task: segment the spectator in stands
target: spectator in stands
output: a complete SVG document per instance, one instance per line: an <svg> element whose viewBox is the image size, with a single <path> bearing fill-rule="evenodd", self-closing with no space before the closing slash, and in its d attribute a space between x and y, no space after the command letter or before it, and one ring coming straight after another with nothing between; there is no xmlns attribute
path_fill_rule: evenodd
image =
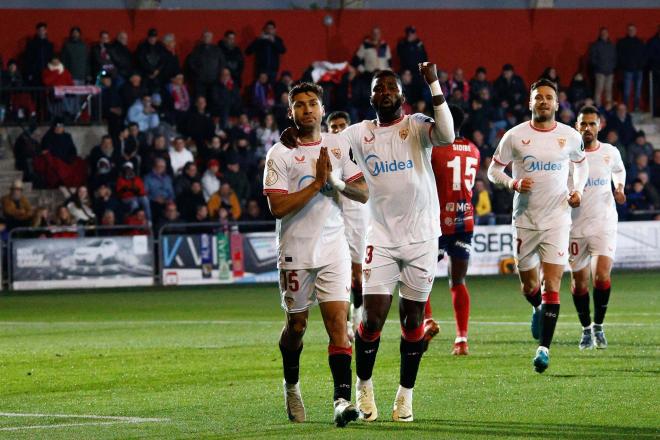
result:
<svg viewBox="0 0 660 440"><path fill-rule="evenodd" d="M397 53L400 63L400 71L409 70L417 80L412 81L416 84L419 84L419 75L416 73L419 71L418 64L428 60L428 56L423 43L419 38L415 26L407 26L405 29L405 36L397 43Z"/></svg>
<svg viewBox="0 0 660 440"><path fill-rule="evenodd" d="M1 198L3 213L8 231L18 227L27 227L31 225L34 213L34 211L30 203L23 193L24 186L22 180L16 179L11 185L9 193Z"/></svg>
<svg viewBox="0 0 660 440"><path fill-rule="evenodd" d="M651 165L649 166L649 170L650 182L658 193L660 193L660 150L655 150L653 153L653 159Z"/></svg>
<svg viewBox="0 0 660 440"><path fill-rule="evenodd" d="M226 156L226 169L223 173L224 180L228 183L233 190L240 201L243 202L250 195L250 185L246 173L241 170L238 156L234 151ZM238 218L235 215L234 218Z"/></svg>
<svg viewBox="0 0 660 440"><path fill-rule="evenodd" d="M490 157L494 154L495 148L494 148L486 142L483 132L480 130L475 130L472 132L471 139L472 141L479 150L482 158Z"/></svg>
<svg viewBox="0 0 660 440"><path fill-rule="evenodd" d="M123 215L123 210L121 204L114 196L112 192L112 187L108 184L102 184L94 191L94 198L92 202L92 208L96 218L103 218L108 211L114 212L114 218L121 218Z"/></svg>
<svg viewBox="0 0 660 440"><path fill-rule="evenodd" d="M295 82L294 81L292 75L290 71L285 70L281 73L279 81L275 83L274 87L274 91L275 97L279 96L283 93L288 93L293 87Z"/></svg>
<svg viewBox="0 0 660 440"><path fill-rule="evenodd" d="M482 89L488 89L491 96L492 94L492 87L490 83L487 79L487 71L485 67L480 66L476 70L473 78L469 80L470 99L474 99L478 97Z"/></svg>
<svg viewBox="0 0 660 440"><path fill-rule="evenodd" d="M261 72L266 72L270 81L275 81L279 70L280 60L280 56L286 52L286 49L282 39L276 35L276 26L274 21L270 20L264 26L261 35L251 42L245 51L245 55L255 55L255 80Z"/></svg>
<svg viewBox="0 0 660 440"><path fill-rule="evenodd" d="M71 28L68 40L64 44L62 48L61 55L62 61L64 65L70 72L76 85L81 85L86 83L89 79L89 62L88 49L86 44L81 37L81 32L80 27L76 26Z"/></svg>
<svg viewBox="0 0 660 440"><path fill-rule="evenodd" d="M91 47L91 76L95 77L103 71L112 72L115 70L115 66L111 57L111 49L110 36L108 32L103 29L99 34L99 42L95 44Z"/></svg>
<svg viewBox="0 0 660 440"><path fill-rule="evenodd" d="M450 96L454 90L461 90L461 99L467 102L470 93L468 81L464 79L464 73L461 68L457 68L454 72L450 81Z"/></svg>
<svg viewBox="0 0 660 440"><path fill-rule="evenodd" d="M205 200L207 203L212 194L216 192L220 187L219 170L220 168L218 160L212 159L207 163L207 168L203 175L201 181Z"/></svg>
<svg viewBox="0 0 660 440"><path fill-rule="evenodd" d="M102 117L108 122L108 131L112 137L117 137L122 128L123 114L123 109L122 102L119 90L116 86L111 74L107 72L101 76L101 93Z"/></svg>
<svg viewBox="0 0 660 440"><path fill-rule="evenodd" d="M236 33L232 30L226 31L222 40L218 44L224 56L226 68L230 71L231 77L238 87L240 87L242 74L244 67L244 58L241 50L236 43Z"/></svg>
<svg viewBox="0 0 660 440"><path fill-rule="evenodd" d="M137 147L134 143L127 143L123 148L119 153L120 153L119 163L123 163L130 162L133 164L135 170L139 173L142 168L142 159L138 152Z"/></svg>
<svg viewBox="0 0 660 440"><path fill-rule="evenodd" d="M631 183L639 177L640 172L650 173L649 161L649 157L645 154L640 154L633 158L627 177L628 182Z"/></svg>
<svg viewBox="0 0 660 440"><path fill-rule="evenodd" d="M660 25L658 25L657 31L652 38L649 39L646 44L648 63L648 67L652 76L653 85L660 84ZM653 104L653 117L660 117L660 93L654 92L654 96L655 100Z"/></svg>
<svg viewBox="0 0 660 440"><path fill-rule="evenodd" d="M600 107L604 101L602 99L603 92L605 95L605 102L612 102L612 96L614 73L617 63L617 51L616 47L609 37L609 32L607 28L602 27L599 32L599 38L589 47L589 64L595 77L595 88L594 97L596 106Z"/></svg>
<svg viewBox="0 0 660 440"><path fill-rule="evenodd" d="M633 125L631 115L627 112L627 108L625 104L621 103L616 106L616 111L607 118L607 125L609 128L617 131L620 141L626 146L631 144L635 139L637 131Z"/></svg>
<svg viewBox="0 0 660 440"><path fill-rule="evenodd" d="M127 116L127 121L137 123L140 132L145 133L155 129L160 125L160 121L158 113L152 103L152 97L148 94L144 94L140 100L136 100L134 104L128 109Z"/></svg>
<svg viewBox="0 0 660 440"><path fill-rule="evenodd" d="M567 92L568 99L572 105L574 110L578 110L582 108L585 104L586 99L591 97L591 91L589 87L582 74L583 73L578 72L574 76L570 83L569 88Z"/></svg>
<svg viewBox="0 0 660 440"><path fill-rule="evenodd" d="M33 98L29 92L19 92L13 91L6 94L4 93L0 94L0 98L4 104L8 106L6 118L18 121L22 121L29 118L34 118L36 115L36 107ZM18 65L15 59L9 59L6 70L2 72L1 83L4 88L19 88L25 86L22 74L18 69Z"/></svg>
<svg viewBox="0 0 660 440"><path fill-rule="evenodd" d="M646 64L646 49L643 41L637 35L637 28L633 23L627 25L627 36L617 41L617 62L618 68L622 71L624 84L623 93L623 102L626 106L630 105L631 93L634 93L633 100L633 111L640 111L640 107L642 79L643 70Z"/></svg>
<svg viewBox="0 0 660 440"><path fill-rule="evenodd" d="M166 173L172 177L173 173L170 161L169 151L167 145L167 140L165 136L161 134L158 135L154 136L151 147L147 149L142 162L143 163L142 174L146 174L152 170L157 159L161 159L165 161L166 165Z"/></svg>
<svg viewBox="0 0 660 440"><path fill-rule="evenodd" d="M102 136L100 144L92 148L87 159L92 175L97 174L97 169L100 159L105 158L109 163L111 167L110 173L116 176L116 170L120 164L120 153L114 146L113 140L109 134Z"/></svg>
<svg viewBox="0 0 660 440"><path fill-rule="evenodd" d="M50 212L48 207L44 206L41 206L36 209L35 214L33 217L31 227L36 228L48 228L54 224L50 217ZM43 236L43 237L47 237L47 234Z"/></svg>
<svg viewBox="0 0 660 440"><path fill-rule="evenodd" d="M181 219L175 202L171 201L166 204L163 215L156 225L155 232L161 230L164 225L171 224L179 223Z"/></svg>
<svg viewBox="0 0 660 440"><path fill-rule="evenodd" d="M128 46L128 34L121 30L117 35L115 40L109 48L111 61L115 67L115 73L117 76L119 86L128 79L134 69L133 60L133 56Z"/></svg>
<svg viewBox="0 0 660 440"><path fill-rule="evenodd" d="M28 41L24 55L24 71L27 84L31 86L38 86L42 85L41 78L41 74L53 57L55 53L53 44L48 39L47 23L41 22L36 25L36 35Z"/></svg>
<svg viewBox="0 0 660 440"><path fill-rule="evenodd" d="M203 96L198 96L195 100L195 107L190 109L184 123L183 127L180 127L180 131L186 136L192 138L199 150L203 148L203 144L213 136L215 127L212 119L210 115L207 111L207 99Z"/></svg>
<svg viewBox="0 0 660 440"><path fill-rule="evenodd" d="M637 157L642 154L647 156L650 161L653 155L654 149L653 145L647 141L645 133L643 130L640 130L636 133L635 140L632 144L628 146L628 152L630 156L635 161Z"/></svg>
<svg viewBox="0 0 660 440"><path fill-rule="evenodd" d="M72 75L64 66L57 57L53 57L42 72L41 76L43 85L47 87L70 86L74 85ZM68 120L72 120L78 112L78 98L75 96L70 96L58 97L49 93L48 104L49 112L54 117L63 117Z"/></svg>
<svg viewBox="0 0 660 440"><path fill-rule="evenodd" d="M649 173L650 167L647 167L647 169L643 171L639 171L637 174L637 178L641 181L644 186L644 191L648 199L652 206L652 209L656 209L660 208L660 194L651 182Z"/></svg>
<svg viewBox="0 0 660 440"><path fill-rule="evenodd" d="M225 153L229 150L229 145L228 141L223 144L222 140L219 136L215 135L205 144L205 148L200 152L200 158L202 162L207 162L211 160L216 160L221 164L224 160Z"/></svg>
<svg viewBox="0 0 660 440"><path fill-rule="evenodd" d="M54 238L68 238L77 237L78 235L77 231L75 227L75 222L68 209L65 205L62 205L57 208L54 222L57 228L51 235Z"/></svg>
<svg viewBox="0 0 660 440"><path fill-rule="evenodd" d="M190 97L187 86L184 81L184 74L180 73L172 77L167 89L171 103L173 115L172 119L175 125L183 122L186 114L190 108Z"/></svg>
<svg viewBox="0 0 660 440"><path fill-rule="evenodd" d="M207 222L210 220L208 214L208 209L206 205L202 204L197 206L195 217L193 221L199 223Z"/></svg>
<svg viewBox="0 0 660 440"><path fill-rule="evenodd" d="M246 208L239 220L249 222L258 221L262 221L267 220L263 214L260 206L258 201L254 199L249 199L246 205Z"/></svg>
<svg viewBox="0 0 660 440"><path fill-rule="evenodd" d="M138 72L133 72L128 76L128 81L121 87L120 92L123 107L126 111L130 107L143 96L148 93L146 87L142 83L142 78Z"/></svg>
<svg viewBox="0 0 660 440"><path fill-rule="evenodd" d="M547 66L542 73L539 78L540 79L546 79L554 83L555 84L557 89L560 90L561 88L560 78L559 77L556 68L551 66Z"/></svg>
<svg viewBox="0 0 660 440"><path fill-rule="evenodd" d="M185 163L185 164L181 173L175 178L174 183L174 192L177 199L183 194L189 192L192 185L195 181L199 181L197 165L192 161ZM183 211L180 208L180 210L183 215Z"/></svg>
<svg viewBox="0 0 660 440"><path fill-rule="evenodd" d="M631 162L631 158L628 154L626 146L619 141L618 132L614 129L609 129L606 134L605 141L606 142L616 147L620 154L623 162L627 168L629 167Z"/></svg>
<svg viewBox="0 0 660 440"><path fill-rule="evenodd" d="M148 235L149 231L149 219L145 210L140 208L136 208L131 214L125 217L124 222L125 225L130 225L137 227L126 232L126 235Z"/></svg>
<svg viewBox="0 0 660 440"><path fill-rule="evenodd" d="M210 31L206 29L203 33L200 41L195 47L188 57L188 63L191 73L191 78L194 84L195 96L205 96L211 103L211 108L218 103L211 102L212 90L219 78L220 74L226 63L223 52L218 45L214 44L214 34Z"/></svg>
<svg viewBox="0 0 660 440"><path fill-rule="evenodd" d="M169 151L170 162L174 175L176 176L180 174L186 164L190 162L194 162L194 156L186 146L185 138L179 136L174 139L173 146Z"/></svg>
<svg viewBox="0 0 660 440"><path fill-rule="evenodd" d="M507 186L501 185L492 185L492 198L491 203L493 211L497 218L497 223L500 224L510 223L513 204L513 193Z"/></svg>
<svg viewBox="0 0 660 440"><path fill-rule="evenodd" d="M263 122L261 126L257 128L256 135L260 148L260 155L264 157L267 152L271 149L273 145L279 142L280 131L279 131L274 117L272 113L267 113L263 119Z"/></svg>
<svg viewBox="0 0 660 440"><path fill-rule="evenodd" d="M102 229L98 231L98 236L111 236L117 233L111 229L117 225L116 216L113 210L108 210L102 213L101 220L99 226L109 229Z"/></svg>
<svg viewBox="0 0 660 440"><path fill-rule="evenodd" d="M369 79L375 71L390 69L391 65L391 53L389 45L385 41L381 39L381 31L379 27L374 27L371 32L370 36L366 37L358 48L353 60L353 65L357 68L360 73L365 73L369 74Z"/></svg>
<svg viewBox="0 0 660 440"><path fill-rule="evenodd" d="M207 204L210 220L216 220L220 219L220 211L223 207L230 214L231 220L236 220L240 218L242 213L240 200L232 188L228 183L222 183L220 189L212 195Z"/></svg>
<svg viewBox="0 0 660 440"><path fill-rule="evenodd" d="M475 219L475 224L480 225L495 225L495 217L492 211L492 207L489 193L482 179L476 178L473 192L472 203L474 207Z"/></svg>
<svg viewBox="0 0 660 440"><path fill-rule="evenodd" d="M630 211L636 211L652 209L652 206L648 197L648 196L644 190L644 185L642 181L638 178L632 182L632 189L627 195L627 204Z"/></svg>
<svg viewBox="0 0 660 440"><path fill-rule="evenodd" d="M41 148L38 141L33 136L36 129L36 124L23 128L23 129L18 136L13 149L15 164L15 169L22 171L24 180L31 182L34 180L34 164L33 166L34 157L40 152Z"/></svg>
<svg viewBox="0 0 660 440"><path fill-rule="evenodd" d="M120 175L117 180L117 187L116 192L118 198L123 205L126 212L134 212L137 208L144 210L147 219L151 220L151 213L148 199L147 198L144 184L141 178L137 176L131 162L126 162L122 167Z"/></svg>
<svg viewBox="0 0 660 440"><path fill-rule="evenodd" d="M502 67L502 73L494 82L493 87L497 101L500 102L505 102L510 110L520 113L527 112L526 101L526 97L527 91L523 79L518 75L514 73L514 67L508 63Z"/></svg>
<svg viewBox="0 0 660 440"><path fill-rule="evenodd" d="M172 179L167 173L167 164L164 158L158 157L154 159L154 164L152 170L145 178L145 184L146 192L150 201L152 214L157 222L161 218L168 203L174 202L175 196Z"/></svg>
<svg viewBox="0 0 660 440"><path fill-rule="evenodd" d="M235 115L242 111L242 105L239 87L232 77L229 69L224 68L220 75L220 80L216 85L214 89L214 95L213 100L218 103L219 107L216 111L220 117L221 121L221 127L224 128L228 125L230 115Z"/></svg>
<svg viewBox="0 0 660 440"><path fill-rule="evenodd" d="M269 81L267 72L261 72L252 87L252 103L254 108L259 115L263 115L269 112L275 104L275 97L273 88Z"/></svg>
<svg viewBox="0 0 660 440"><path fill-rule="evenodd" d="M72 163L77 156L77 150L72 137L69 133L65 132L63 120L55 118L51 127L47 132L42 139L42 148L53 156L68 164Z"/></svg>
<svg viewBox="0 0 660 440"><path fill-rule="evenodd" d="M206 202L203 195L201 183L197 178L191 181L189 188L177 196L177 206L182 218L186 221L192 222L197 221L196 216L198 212L198 207L202 206L206 207Z"/></svg>
<svg viewBox="0 0 660 440"><path fill-rule="evenodd" d="M159 84L166 87L174 77L181 73L181 66L176 50L176 39L173 33L168 33L163 36L163 43L164 49L163 54L162 67L159 73Z"/></svg>
<svg viewBox="0 0 660 440"><path fill-rule="evenodd" d="M126 144L134 144L137 148L139 153L147 150L147 134L140 132L138 123L130 122L127 127L128 131L128 135L124 142ZM154 139L159 136L158 134L154 136Z"/></svg>
<svg viewBox="0 0 660 440"><path fill-rule="evenodd" d="M137 65L145 81L145 85L149 93L157 93L160 89L160 73L163 68L166 49L158 39L158 32L154 27L148 30L146 39L138 45L135 55L137 61Z"/></svg>
<svg viewBox="0 0 660 440"><path fill-rule="evenodd" d="M76 191L67 201L66 206L77 225L94 225L96 222L96 218L88 192L87 187L81 186L76 189Z"/></svg>

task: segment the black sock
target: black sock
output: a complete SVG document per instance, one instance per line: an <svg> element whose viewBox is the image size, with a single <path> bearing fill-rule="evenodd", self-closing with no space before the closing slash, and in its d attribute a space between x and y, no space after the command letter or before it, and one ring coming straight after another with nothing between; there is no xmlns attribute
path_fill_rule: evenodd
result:
<svg viewBox="0 0 660 440"><path fill-rule="evenodd" d="M301 353L303 348L303 344L295 351L290 351L281 345L279 345L282 356L284 376L286 383L292 385L298 383L299 379L299 362Z"/></svg>
<svg viewBox="0 0 660 440"><path fill-rule="evenodd" d="M541 309L541 323L540 327L541 331L540 345L549 348L552 340L559 314L560 304L542 304Z"/></svg>
<svg viewBox="0 0 660 440"><path fill-rule="evenodd" d="M410 389L414 388L415 383L419 367L424 350L424 340L413 342L406 341L402 336L400 343L400 351L401 355L400 366L400 385Z"/></svg>
<svg viewBox="0 0 660 440"><path fill-rule="evenodd" d="M606 289L601 289L594 287L593 291L594 303L594 323L600 325L603 323L605 315L607 310L611 289L611 287L607 287Z"/></svg>
<svg viewBox="0 0 660 440"><path fill-rule="evenodd" d="M525 298L532 306L537 307L541 305L542 301L541 291L539 287L534 293L530 294L525 294L524 296Z"/></svg>
<svg viewBox="0 0 660 440"><path fill-rule="evenodd" d="M350 401L351 399L351 391L352 375L351 364L352 358L350 354L332 354L328 356L329 365L333 377L334 387L334 393L333 398L335 401L340 398Z"/></svg>
<svg viewBox="0 0 660 440"><path fill-rule="evenodd" d="M360 336L358 331L355 335L356 372L359 379L366 380L371 378L379 346L380 337L371 342L364 341Z"/></svg>
<svg viewBox="0 0 660 440"><path fill-rule="evenodd" d="M575 307L577 311L580 322L583 327L587 327L591 325L590 304L590 299L587 291L585 294L579 295L573 294L572 296Z"/></svg>
<svg viewBox="0 0 660 440"><path fill-rule="evenodd" d="M362 286L359 282L358 284L353 284L352 286L353 298L353 304L356 309L362 306L363 303Z"/></svg>

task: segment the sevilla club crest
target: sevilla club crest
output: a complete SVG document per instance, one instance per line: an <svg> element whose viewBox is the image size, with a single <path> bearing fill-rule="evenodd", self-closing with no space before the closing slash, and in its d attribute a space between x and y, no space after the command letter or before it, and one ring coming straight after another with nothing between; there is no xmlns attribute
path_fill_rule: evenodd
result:
<svg viewBox="0 0 660 440"><path fill-rule="evenodd" d="M565 147L567 139L565 138L557 138L557 140L559 147L563 149Z"/></svg>
<svg viewBox="0 0 660 440"><path fill-rule="evenodd" d="M341 158L341 152L340 148L332 148L331 150L332 154L336 157L336 159L340 160Z"/></svg>
<svg viewBox="0 0 660 440"><path fill-rule="evenodd" d="M409 133L409 129L405 128L404 128L400 130L399 131L399 135L401 139L402 140L406 140L406 137L407 139Z"/></svg>
<svg viewBox="0 0 660 440"><path fill-rule="evenodd" d="M368 281L370 277L371 271L371 269L363 269L363 276L365 281Z"/></svg>

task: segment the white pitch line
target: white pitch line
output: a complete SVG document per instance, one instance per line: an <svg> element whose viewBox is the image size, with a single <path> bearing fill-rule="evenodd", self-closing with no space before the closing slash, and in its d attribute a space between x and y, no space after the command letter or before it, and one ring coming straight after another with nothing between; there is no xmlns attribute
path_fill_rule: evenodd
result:
<svg viewBox="0 0 660 440"><path fill-rule="evenodd" d="M28 327L51 326L93 326L150 325L249 325L281 325L283 321L277 320L138 320L136 321L55 321L51 322L39 321L0 321L0 326L24 326ZM470 324L490 326L526 326L530 325L529 321L470 321ZM660 324L654 323L642 323L630 322L612 323L608 322L607 327L660 327ZM440 320L439 323L444 324L453 324L455 321L447 320ZM574 325L571 323L563 322L559 322L558 325ZM387 323L399 323L395 320L388 320Z"/></svg>
<svg viewBox="0 0 660 440"><path fill-rule="evenodd" d="M7 413L1 412L0 417L17 418L17 417L30 418L57 418L76 419L99 420L106 420L106 421L74 423L63 423L47 425L34 425L7 427L0 428L0 431L16 431L30 429L49 429L69 427L92 426L100 426L120 424L128 424L151 423L169 422L171 419L161 418L147 418L118 416L59 414L23 413Z"/></svg>
<svg viewBox="0 0 660 440"><path fill-rule="evenodd" d="M20 417L39 418L37 417L46 418L73 418L86 419L107 420L111 420L125 422L141 423L146 422L163 422L168 421L171 419L155 418L146 418L126 416L89 415L87 414L55 414L33 413L16 413L0 412L0 417Z"/></svg>

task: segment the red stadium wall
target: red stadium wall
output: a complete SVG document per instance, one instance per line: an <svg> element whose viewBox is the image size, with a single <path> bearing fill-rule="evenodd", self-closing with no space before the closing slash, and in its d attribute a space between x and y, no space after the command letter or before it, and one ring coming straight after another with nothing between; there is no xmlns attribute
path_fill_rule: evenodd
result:
<svg viewBox="0 0 660 440"><path fill-rule="evenodd" d="M254 11L240 10L220 11L180 10L11 10L0 10L2 18L0 52L4 61L21 53L28 37L33 35L36 21L48 22L50 38L59 50L72 25L79 25L87 42L96 41L100 29L108 30L112 35L121 30L128 31L132 48L145 37L148 28L157 27L161 35L170 31L177 36L179 54L185 56L192 49L203 28L213 30L219 39L226 29L236 30L239 43L243 48L256 36L267 19L274 19L287 48L281 64L282 68L291 70L296 78L313 60L349 61L359 43L372 26L380 26L393 51L407 24L414 24L426 46L431 60L449 71L461 66L469 79L478 65L485 65L492 80L498 75L503 63L510 61L527 82L536 78L546 66L555 65L564 84L580 67L589 44L594 40L600 26L607 26L613 39L621 38L628 22L637 23L639 35L646 40L657 30L658 9L550 10L355 10L333 11L334 24L327 29L322 23L325 11L292 10L288 11ZM252 59L247 57L246 80L252 80Z"/></svg>

